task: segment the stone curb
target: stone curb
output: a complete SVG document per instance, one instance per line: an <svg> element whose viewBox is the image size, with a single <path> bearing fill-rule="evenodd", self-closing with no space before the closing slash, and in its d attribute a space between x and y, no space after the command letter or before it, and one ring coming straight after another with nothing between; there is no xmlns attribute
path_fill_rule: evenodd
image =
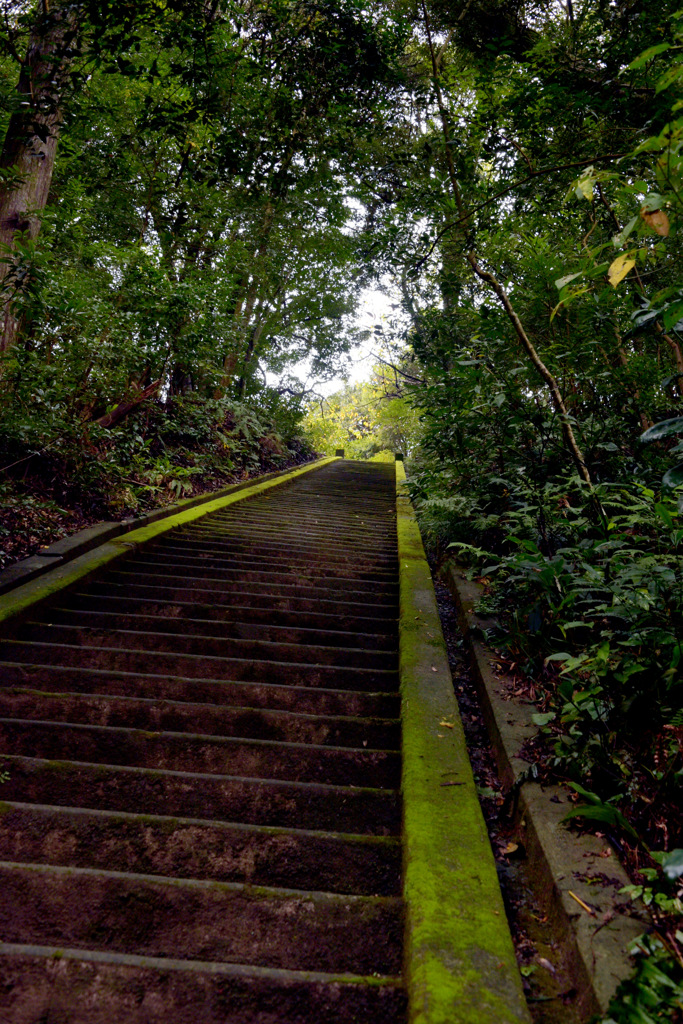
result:
<svg viewBox="0 0 683 1024"><path fill-rule="evenodd" d="M443 573L457 606L459 624L467 643L499 774L506 787L519 787L516 821L520 844L524 847L536 894L564 955L564 967L577 991L575 1006L582 1020L604 1013L619 983L632 972L627 946L648 926L646 916L637 917L631 903L616 893L631 882L613 851L606 857L607 842L592 835L575 835L562 821L572 805L566 789L523 780L530 765L519 755L523 743L539 733L531 715L538 710L533 703L510 699L511 680L500 671L494 652L479 639L493 622L477 615L475 608L483 593L483 586L467 580L458 567L450 563ZM586 912L575 897L593 909L595 917ZM607 879L607 884L587 881L590 877Z"/></svg>
<svg viewBox="0 0 683 1024"><path fill-rule="evenodd" d="M206 495L200 500L191 499L190 507L184 503L169 510L168 515L160 516L152 512L153 519L145 517L138 521L131 521L131 525L123 530L102 543L107 524L102 524L96 548L90 545L91 537L84 539L87 546L84 551L75 543L66 561L59 555L45 559L47 566L31 578L18 580L10 591L0 595L0 636L9 621L41 604L66 587L89 576L98 569L128 554L133 549L157 536L249 497L285 483L337 460L332 456L276 474L270 474L236 486L220 496ZM77 542L78 534L72 539Z"/></svg>
<svg viewBox="0 0 683 1024"><path fill-rule="evenodd" d="M528 1024L530 1019L508 926L488 834L479 803L455 696L431 577L415 516L407 492L403 462L396 462L397 522L400 590L399 663L403 731L402 766L404 892L406 919L404 964L410 1024Z"/></svg>
<svg viewBox="0 0 683 1024"><path fill-rule="evenodd" d="M193 497L164 508L154 510L140 517L128 518L118 521L104 521L82 530L71 536L59 539L35 554L13 564L0 572L0 594L6 593L58 566L68 562L117 537L202 504L266 481L287 475L292 472L292 466L285 470L273 472L222 488L216 491ZM322 459L293 468L316 467Z"/></svg>

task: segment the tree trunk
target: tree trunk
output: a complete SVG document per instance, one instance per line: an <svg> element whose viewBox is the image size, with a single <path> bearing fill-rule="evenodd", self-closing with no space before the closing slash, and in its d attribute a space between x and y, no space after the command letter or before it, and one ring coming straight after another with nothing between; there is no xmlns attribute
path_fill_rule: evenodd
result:
<svg viewBox="0 0 683 1024"><path fill-rule="evenodd" d="M244 399L246 389L249 366L253 358L255 348L264 330L265 324L261 323L256 325L251 332L249 338L243 361L243 370L237 386L237 393L240 400Z"/></svg>
<svg viewBox="0 0 683 1024"><path fill-rule="evenodd" d="M24 284L19 275L19 261L14 258L16 233L20 232L32 240L38 235L41 221L40 215L47 202L54 166L59 129L62 121L61 98L68 79L72 58L72 46L77 30L77 18L73 7L57 7L50 11L47 0L42 0L32 32L17 86L18 108L11 116L0 156L0 170L16 169L17 176L0 190L0 291L2 295L2 310L0 314L0 352L9 349L16 339L19 324L12 307L12 299Z"/></svg>
<svg viewBox="0 0 683 1024"><path fill-rule="evenodd" d="M552 406L558 415L565 444L573 460L580 478L592 489L592 481L583 454L577 442L566 406L557 380L541 358L523 326L504 288L494 275L479 264L471 240L465 237L467 251L466 258L475 276L490 286L499 300L514 329L519 341L529 357L540 378L547 386ZM443 99L429 18L425 0L421 0L427 38L431 58L435 91L445 145L447 169L463 232L466 237L468 216L464 206L456 174L452 152L449 116Z"/></svg>
<svg viewBox="0 0 683 1024"><path fill-rule="evenodd" d="M110 429L116 426L120 423L135 409L148 398L155 394L161 386L163 380L160 378L141 390L130 400L121 402L109 412L93 422L106 429Z"/></svg>

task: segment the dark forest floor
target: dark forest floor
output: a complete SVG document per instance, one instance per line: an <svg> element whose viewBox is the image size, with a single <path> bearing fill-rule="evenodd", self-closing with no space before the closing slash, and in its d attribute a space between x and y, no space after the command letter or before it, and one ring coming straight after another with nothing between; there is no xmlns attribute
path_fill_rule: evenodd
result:
<svg viewBox="0 0 683 1024"><path fill-rule="evenodd" d="M295 467L316 457L306 453L292 453L286 458L270 459L264 456L259 464L223 472L212 471L191 476L181 497L165 487L148 489L142 501L107 503L98 493L88 493L87 488L71 488L67 480L60 480L56 468L48 463L38 464L22 478L6 478L0 485L0 570L37 552L52 543L102 521L118 521L143 514L157 508L171 507L176 503L269 473Z"/></svg>

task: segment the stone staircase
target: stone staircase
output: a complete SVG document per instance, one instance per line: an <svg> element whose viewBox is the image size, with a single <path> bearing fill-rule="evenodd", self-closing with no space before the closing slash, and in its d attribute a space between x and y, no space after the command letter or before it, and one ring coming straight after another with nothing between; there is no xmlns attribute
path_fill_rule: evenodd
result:
<svg viewBox="0 0 683 1024"><path fill-rule="evenodd" d="M0 647L0 766L8 775L0 792L0 1024L327 1024L400 1024L406 1016L402 971L400 744L397 649L398 597L394 465L336 462L168 533L41 606Z"/></svg>

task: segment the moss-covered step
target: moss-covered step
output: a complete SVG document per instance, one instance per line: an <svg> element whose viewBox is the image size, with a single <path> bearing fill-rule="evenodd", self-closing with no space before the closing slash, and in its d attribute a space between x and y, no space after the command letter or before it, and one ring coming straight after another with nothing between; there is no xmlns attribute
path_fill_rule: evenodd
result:
<svg viewBox="0 0 683 1024"><path fill-rule="evenodd" d="M96 693L103 691L108 694L162 700L166 699L193 703L202 702L299 712L315 715L339 715L364 718L397 719L399 714L399 699L397 693L289 685L285 683L254 682L235 680L200 679L173 675L148 675L138 672L119 672L108 669L101 670L75 666L4 662L2 666L2 681L5 686L65 692Z"/></svg>
<svg viewBox="0 0 683 1024"><path fill-rule="evenodd" d="M336 460L322 459L315 463L289 471L281 475L268 476L246 487L238 485L217 497L190 499L180 504L180 510L169 515L163 510L146 518L145 524L134 529L122 524L128 532L98 545L93 551L89 547L84 553L76 537L71 546L78 554L76 558L66 561L63 554L59 554L60 565L55 568L50 567L43 575L16 586L10 591L0 595L0 623L5 624L29 608L34 608L68 586L89 576L127 554L137 546L168 532L180 528L209 514L265 492L274 487L286 485L312 470L319 471Z"/></svg>
<svg viewBox="0 0 683 1024"><path fill-rule="evenodd" d="M127 590L110 588L94 582L89 586L60 596L59 605L75 611L96 609L117 614L126 613L191 620L195 619L225 623L235 623L298 629L315 629L336 632L354 632L362 637L371 634L383 637L390 637L395 645L397 634L396 620L392 608L384 609L380 618L345 611L345 606L331 602L330 611L321 611L319 602L308 602L309 610L287 610L277 607L278 602L268 606L265 599L260 598L260 606L248 605L246 595L229 595L235 598L231 603L225 601L217 602L158 600L148 596L133 596Z"/></svg>
<svg viewBox="0 0 683 1024"><path fill-rule="evenodd" d="M393 897L368 897L283 889L205 880L173 878L87 868L0 862L0 929L4 942L61 944L97 950L244 963L280 969L334 971L362 974L396 975L400 970L402 915L401 901Z"/></svg>
<svg viewBox="0 0 683 1024"><path fill-rule="evenodd" d="M221 704L121 696L109 693L49 692L18 687L1 687L0 692L0 719L45 719L49 721L120 727L149 731L185 732L340 747L398 750L400 746L400 721L371 718L313 715L300 712L229 706Z"/></svg>
<svg viewBox="0 0 683 1024"><path fill-rule="evenodd" d="M127 728L34 720L0 719L0 749L6 753L50 759L70 758L93 763L136 766L145 768L291 781L320 782L341 786L370 786L382 789L398 788L400 776L400 755L396 751L320 746L309 744L172 732L153 732Z"/></svg>
<svg viewBox="0 0 683 1024"><path fill-rule="evenodd" d="M185 631L180 623L176 623L176 630L157 630L151 622L146 629L121 628L115 624L100 623L92 624L72 620L66 623L28 620L17 635L25 642L53 643L57 645L77 645L90 648L97 647L125 648L138 646L142 641L147 651L166 652L265 662L289 662L364 668L396 669L397 664L396 650L371 650L353 645L353 638L345 645L326 646L314 643L301 643L234 637Z"/></svg>
<svg viewBox="0 0 683 1024"><path fill-rule="evenodd" d="M92 646L32 640L6 640L0 644L0 660L29 665L58 665L141 673L153 675L185 676L191 678L271 682L297 686L363 689L369 691L389 692L397 688L398 678L395 669L349 667L316 663L304 664L294 661L257 661L204 654L199 650L193 654L150 650L145 639L129 634L118 647Z"/></svg>
<svg viewBox="0 0 683 1024"><path fill-rule="evenodd" d="M169 581L154 585L150 582L144 584L131 581L117 582L110 573L106 579L94 580L78 591L100 597L119 596L132 602L146 599L176 605L193 605L210 609L218 616L231 615L230 608L248 608L256 612L265 611L276 621L279 614L305 615L309 621L316 621L324 614L330 622L330 617L340 623L360 622L363 630L368 629L368 622L378 623L382 620L392 624L397 620L395 602L373 603L369 600L351 600L337 596L325 598L283 593L252 593L240 585L230 590L203 588L199 585L191 587Z"/></svg>
<svg viewBox="0 0 683 1024"><path fill-rule="evenodd" d="M364 633L357 631L285 625L271 622L232 621L167 614L165 608L158 608L156 614L144 614L139 610L130 610L126 602L116 610L102 608L100 603L90 600L85 606L78 608L78 624L89 628L129 630L139 632L160 632L207 636L228 639L251 640L298 645L361 649L365 651L378 651L395 652L396 636L389 633ZM74 622L75 604L67 598L61 606L37 611L36 620L44 623L70 625Z"/></svg>

